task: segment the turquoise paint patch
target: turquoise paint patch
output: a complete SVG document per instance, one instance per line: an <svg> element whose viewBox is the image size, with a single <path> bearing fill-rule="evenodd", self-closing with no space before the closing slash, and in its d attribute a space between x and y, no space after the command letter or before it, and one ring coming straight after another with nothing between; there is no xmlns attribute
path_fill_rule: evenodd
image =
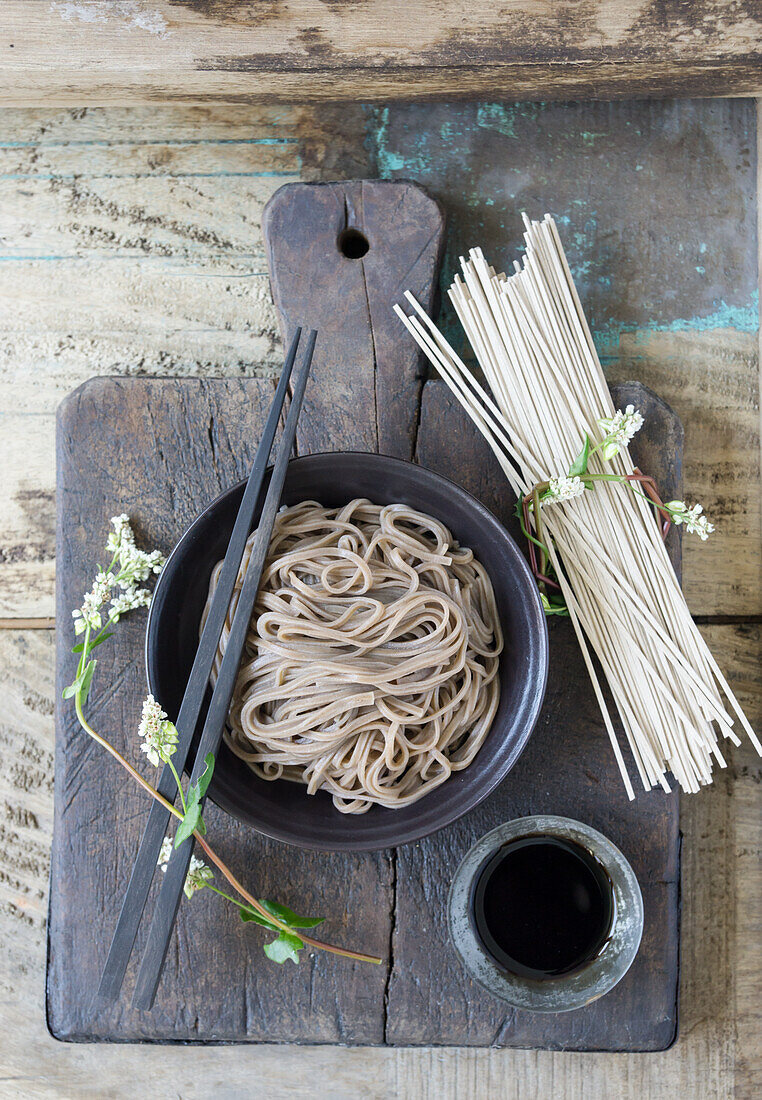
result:
<svg viewBox="0 0 762 1100"><path fill-rule="evenodd" d="M477 125L482 128L492 130L511 138L516 138L515 125L515 117L516 107L498 103L480 103L477 109Z"/></svg>
<svg viewBox="0 0 762 1100"><path fill-rule="evenodd" d="M421 134L421 151L419 155L405 157L390 149L388 133L390 108L384 107L379 109L371 109L368 130L368 139L375 158L379 178L384 179L391 178L393 173L402 171L406 173L426 173L430 161L423 150L429 135L425 133Z"/></svg>
<svg viewBox="0 0 762 1100"><path fill-rule="evenodd" d="M591 185L590 192L552 187L557 161L585 164L576 150L585 145L587 158L611 149L612 132L600 125L549 130L544 139L544 155L525 162L520 147L526 132L546 134L546 114L559 111L544 104L476 102L467 107L460 105L417 110L364 104L367 150L380 178L414 178L450 204L450 226L441 276L443 308L440 323L455 347L466 352L458 324L447 304L446 292L458 266L459 253L472 244L500 241L505 233L513 242L507 261L524 251L517 237L519 209L524 206L532 217L547 210L554 215L562 234L575 280L583 297L599 349L605 347L609 356L624 333L646 338L656 332L703 332L727 328L751 334L759 330L759 296L751 293L755 280L740 281L733 292L740 304L730 304L722 298L724 287L711 277L703 254L717 251L718 243L695 240L686 244L677 233L674 247L685 267L686 288L679 301L674 295L660 310L658 295L636 278L639 302L621 302L623 318L614 304L612 271L621 260L619 240L600 231L612 221L607 198ZM653 165L640 154L626 163L630 178L654 177ZM628 135L644 133L626 118ZM470 173L468 157L477 161L479 172ZM543 203L541 211L532 208L538 200ZM542 199L543 192L550 192L550 199ZM579 113L570 112L573 123ZM703 310L692 316L688 310Z"/></svg>
<svg viewBox="0 0 762 1100"><path fill-rule="evenodd" d="M603 349L616 345L623 334L636 333L639 341L645 341L650 334L662 332L704 332L722 329L729 329L752 334L759 331L759 291L753 291L749 305L743 306L730 305L721 300L717 309L709 315L675 319L666 323L648 322L639 324L611 321L604 325L595 325L593 333L594 341L599 352Z"/></svg>

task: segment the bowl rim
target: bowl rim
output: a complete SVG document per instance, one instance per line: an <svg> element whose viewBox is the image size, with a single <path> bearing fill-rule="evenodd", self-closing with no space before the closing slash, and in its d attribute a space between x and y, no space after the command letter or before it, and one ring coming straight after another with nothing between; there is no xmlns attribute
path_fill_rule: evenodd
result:
<svg viewBox="0 0 762 1100"><path fill-rule="evenodd" d="M424 477L439 482L479 515L480 520L493 529L509 550L526 582L537 630L535 660L541 674L533 686L523 729L512 746L509 756L493 774L486 775L467 806L457 805L451 810L444 804L435 823L413 823L399 831L392 840L355 839L353 832L331 843L330 847L307 836L298 836L262 815L251 814L245 820L217 776L211 782L208 797L230 817L269 838L303 849L326 852L377 851L415 842L440 831L474 810L504 781L524 750L537 724L545 697L549 666L549 639L547 622L534 576L515 539L489 508L470 492L448 477L416 462L382 454L352 450L318 452L290 458L288 465L289 473L294 467L312 465L338 456L361 457L392 469L412 467ZM184 530L169 554L156 584L147 617L144 646L144 658L148 690L153 693L156 686L153 681L151 665L151 634L159 602L155 598L165 578L170 576L170 565L181 555L184 544L226 497L242 489L248 478L243 478L217 494ZM265 486L272 469L271 462L265 472Z"/></svg>

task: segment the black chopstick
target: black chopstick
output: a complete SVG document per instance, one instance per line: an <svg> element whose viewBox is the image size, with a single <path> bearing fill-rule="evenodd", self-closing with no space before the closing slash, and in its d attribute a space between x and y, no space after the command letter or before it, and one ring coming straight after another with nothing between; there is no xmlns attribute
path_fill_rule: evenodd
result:
<svg viewBox="0 0 762 1100"><path fill-rule="evenodd" d="M291 343L239 509L209 613L194 660L176 723L179 737L173 761L178 772L182 774L208 685L211 671L247 540L252 524L270 454L279 423L302 330L298 328ZM153 878L162 841L168 828L169 812L155 800L151 809L98 989L98 998L101 1003L113 1002L119 995ZM173 771L165 764L156 790L173 803L177 793Z"/></svg>
<svg viewBox="0 0 762 1100"><path fill-rule="evenodd" d="M309 336L305 357L297 372L292 400L266 496L248 566L196 755L191 780L193 785L205 771L205 758L210 752L216 757L230 706L241 658L280 501L317 335L314 329ZM152 1008L193 851L193 836L172 851L154 914L133 997L133 1007L144 1010Z"/></svg>

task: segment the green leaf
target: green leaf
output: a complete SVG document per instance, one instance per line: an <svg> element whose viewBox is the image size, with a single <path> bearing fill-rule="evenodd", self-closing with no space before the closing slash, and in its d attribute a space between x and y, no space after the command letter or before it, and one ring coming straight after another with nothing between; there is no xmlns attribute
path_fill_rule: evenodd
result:
<svg viewBox="0 0 762 1100"><path fill-rule="evenodd" d="M177 848L198 828L201 833L205 832L205 828L199 828L203 823L201 819L201 807L196 803L188 805L188 809L178 827L174 840L174 847Z"/></svg>
<svg viewBox="0 0 762 1100"><path fill-rule="evenodd" d="M252 922L277 932L281 931L276 926L258 913L244 906L239 906L239 914L243 922Z"/></svg>
<svg viewBox="0 0 762 1100"><path fill-rule="evenodd" d="M268 944L264 945L263 951L270 960L280 964L290 959L296 964L300 963L298 952L304 947L304 943L298 936L282 931L275 940Z"/></svg>
<svg viewBox="0 0 762 1100"><path fill-rule="evenodd" d="M95 640L88 643L88 651L91 650L113 636L113 631L109 632L107 631L96 638ZM84 649L84 643L77 643L71 650L72 653L82 653Z"/></svg>
<svg viewBox="0 0 762 1100"><path fill-rule="evenodd" d="M97 663L96 659L92 659L88 663L83 672L81 677L80 688L81 698L82 704L86 703L89 693L94 673Z"/></svg>
<svg viewBox="0 0 762 1100"><path fill-rule="evenodd" d="M215 761L214 754L210 753L205 758L205 770L199 778L197 782L190 790L190 797L195 801L200 801L205 795L211 781L214 769Z"/></svg>
<svg viewBox="0 0 762 1100"><path fill-rule="evenodd" d="M82 694L82 703L86 702L88 696L93 675L97 662L91 659L76 679L69 685L63 689L62 696L65 700L76 696L80 691Z"/></svg>
<svg viewBox="0 0 762 1100"><path fill-rule="evenodd" d="M214 755L210 753L205 758L205 770L195 784L191 785L188 791L186 800L187 810L175 834L174 847L178 847L195 831L205 836L206 827L202 817L201 800L205 794L211 780L214 767Z"/></svg>
<svg viewBox="0 0 762 1100"><path fill-rule="evenodd" d="M549 599L547 595L541 592L541 602L546 616L569 616L569 611L561 597L556 596Z"/></svg>
<svg viewBox="0 0 762 1100"><path fill-rule="evenodd" d="M591 445L591 441L589 436L586 432L584 443L582 450L570 467L568 473L569 477L580 476L587 473L589 453Z"/></svg>
<svg viewBox="0 0 762 1100"><path fill-rule="evenodd" d="M291 927L296 928L311 928L323 923L324 918L316 918L300 917L285 905L265 899L259 899L260 904L269 912L274 916Z"/></svg>

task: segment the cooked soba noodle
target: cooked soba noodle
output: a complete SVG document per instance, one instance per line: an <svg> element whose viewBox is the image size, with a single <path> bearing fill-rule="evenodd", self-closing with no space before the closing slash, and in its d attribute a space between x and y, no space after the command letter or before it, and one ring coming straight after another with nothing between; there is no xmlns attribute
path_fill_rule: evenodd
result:
<svg viewBox="0 0 762 1100"><path fill-rule="evenodd" d="M259 776L272 781L281 778L305 784L309 793L328 791L340 812L363 813L375 803L395 809L414 802L473 761L489 730L499 701L498 662L503 643L492 584L471 550L459 547L444 524L401 503L381 507L359 498L340 508L327 508L311 500L281 510L276 521L231 705L226 742ZM212 677L217 675L255 535L249 537ZM211 601L222 563L213 569L209 597Z"/></svg>

